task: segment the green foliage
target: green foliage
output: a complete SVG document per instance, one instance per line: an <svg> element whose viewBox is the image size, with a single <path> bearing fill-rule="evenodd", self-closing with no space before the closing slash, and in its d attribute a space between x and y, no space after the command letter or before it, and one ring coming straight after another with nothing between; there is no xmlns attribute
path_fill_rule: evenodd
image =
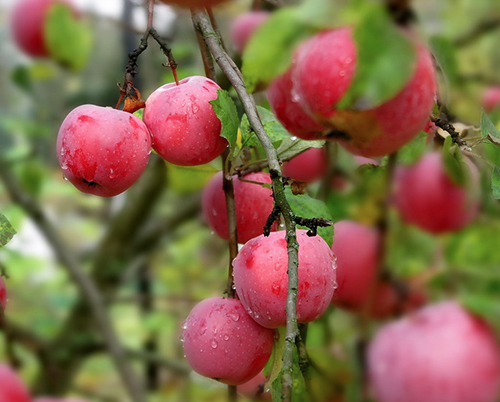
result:
<svg viewBox="0 0 500 402"><path fill-rule="evenodd" d="M278 143L281 141L290 137L289 133L277 119L271 111L260 106L256 107L265 130L273 145ZM242 142L242 146L260 146L260 142L257 136L250 127L250 124L246 115L244 115L241 122Z"/></svg>
<svg viewBox="0 0 500 402"><path fill-rule="evenodd" d="M428 136L428 134L422 131L407 144L400 149L397 153L397 162L406 165L411 165L418 161L424 153L426 149L426 143Z"/></svg>
<svg viewBox="0 0 500 402"><path fill-rule="evenodd" d="M491 184L492 194L495 199L500 199L500 168L497 166L495 166L492 171Z"/></svg>
<svg viewBox="0 0 500 402"><path fill-rule="evenodd" d="M69 7L63 4L54 4L48 11L44 27L44 32L47 46L52 57L62 65L74 71L78 71L86 66L92 47L92 35L90 29L74 17L73 12Z"/></svg>
<svg viewBox="0 0 500 402"><path fill-rule="evenodd" d="M430 38L429 43L431 50L437 62L437 64L450 84L454 84L457 83L459 77L458 64L456 56L456 49L450 41L450 40L443 36L434 36Z"/></svg>
<svg viewBox="0 0 500 402"><path fill-rule="evenodd" d="M402 33L392 22L385 9L385 5L378 3L368 8L365 12L364 17L355 28L353 34L357 49L357 58L356 69L353 81L345 94L336 107L340 109L354 109L361 110L373 108L392 98L400 91L413 75L416 65L416 49L409 38Z"/></svg>
<svg viewBox="0 0 500 402"><path fill-rule="evenodd" d="M10 222L4 215L0 213L0 247L2 247L6 245L13 237L16 233L15 229L12 226Z"/></svg>
<svg viewBox="0 0 500 402"><path fill-rule="evenodd" d="M234 102L227 91L219 89L217 90L218 98L209 102L213 108L222 125L221 136L227 139L231 150L231 155L234 155L236 150L236 144L238 136L239 118L236 106Z"/></svg>
<svg viewBox="0 0 500 402"><path fill-rule="evenodd" d="M217 171L216 168L208 164L196 166L181 166L169 163L168 162L167 176L168 182L172 189L181 194L191 193L202 189L204 186Z"/></svg>
<svg viewBox="0 0 500 402"><path fill-rule="evenodd" d="M462 154L457 144L453 143L451 136L447 136L445 140L442 150L442 154L445 170L447 174L454 183L458 185L465 185L468 179L467 170L463 159Z"/></svg>

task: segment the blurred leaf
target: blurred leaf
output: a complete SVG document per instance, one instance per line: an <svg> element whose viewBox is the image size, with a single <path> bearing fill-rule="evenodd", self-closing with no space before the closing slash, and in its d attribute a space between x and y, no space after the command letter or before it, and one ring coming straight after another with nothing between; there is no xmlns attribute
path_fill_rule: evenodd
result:
<svg viewBox="0 0 500 402"><path fill-rule="evenodd" d="M454 183L461 186L465 185L468 177L467 174L467 169L465 169L463 158L458 145L453 143L451 136L447 136L444 142L442 150L442 156L445 169L448 176Z"/></svg>
<svg viewBox="0 0 500 402"><path fill-rule="evenodd" d="M29 93L33 93L33 84L30 72L28 66L21 65L14 68L11 74L12 80L19 88Z"/></svg>
<svg viewBox="0 0 500 402"><path fill-rule="evenodd" d="M21 170L20 179L24 189L29 193L35 197L39 195L42 188L44 176L44 167L40 164L41 163L32 157L21 165Z"/></svg>
<svg viewBox="0 0 500 402"><path fill-rule="evenodd" d="M492 171L491 178L491 184L492 194L495 199L500 199L500 168L497 166L495 166Z"/></svg>
<svg viewBox="0 0 500 402"><path fill-rule="evenodd" d="M385 5L377 3L368 8L364 17L356 27L353 33L358 55L355 75L347 91L337 105L338 109L354 109L358 110L371 109L394 97L410 79L415 71L416 49L412 41L395 26L387 12Z"/></svg>
<svg viewBox="0 0 500 402"><path fill-rule="evenodd" d="M231 150L231 154L234 155L238 136L239 120L237 109L235 104L228 92L221 89L217 90L218 98L209 102L213 108L222 125L221 136L227 139Z"/></svg>
<svg viewBox="0 0 500 402"><path fill-rule="evenodd" d="M296 138L288 137L283 140L277 150L278 156L282 161L286 161L301 153L310 148L322 148L326 142L321 140L309 141L304 140Z"/></svg>
<svg viewBox="0 0 500 402"><path fill-rule="evenodd" d="M498 321L497 318L500 314L500 306L497 295L490 295L474 293L464 293L459 296L459 299L463 306L473 313L494 324Z"/></svg>
<svg viewBox="0 0 500 402"><path fill-rule="evenodd" d="M16 233L15 229L14 229L9 221L4 215L0 213L0 247L2 247L6 245L13 237Z"/></svg>
<svg viewBox="0 0 500 402"><path fill-rule="evenodd" d="M140 108L142 109L139 109L133 112L133 116L134 115L142 120L143 118L144 108Z"/></svg>
<svg viewBox="0 0 500 402"><path fill-rule="evenodd" d="M407 144L400 149L397 154L397 158L399 163L407 165L411 165L420 159L420 157L424 154L426 147L427 133L421 131L420 133Z"/></svg>
<svg viewBox="0 0 500 402"><path fill-rule="evenodd" d="M456 55L456 47L446 38L442 36L434 36L430 38L429 44L433 54L436 60L438 65L450 83L456 83L458 78L458 65Z"/></svg>
<svg viewBox="0 0 500 402"><path fill-rule="evenodd" d="M86 26L74 16L71 8L63 4L54 4L50 8L47 14L44 27L44 35L51 57L62 65L75 71L79 71L87 64L88 58L92 49L92 34L90 28Z"/></svg>
<svg viewBox="0 0 500 402"><path fill-rule="evenodd" d="M490 118L487 113L483 110L482 109L480 123L481 133L483 137L488 137L488 135L490 135L500 141L500 132Z"/></svg>
<svg viewBox="0 0 500 402"><path fill-rule="evenodd" d="M275 144L285 139L290 138L290 136L288 132L276 118L274 114L269 110L259 106L257 106L257 110L264 127L272 143ZM247 115L243 115L241 124L242 142L242 146L261 146L260 142L256 134L251 130Z"/></svg>
<svg viewBox="0 0 500 402"><path fill-rule="evenodd" d="M306 194L293 195L290 188L286 187L285 194L291 208L295 215L304 218L321 218L331 220L331 214L326 204L322 201L313 198ZM317 231L320 236L326 241L329 246L331 246L333 241L333 226L329 226L327 227L319 227ZM305 227L299 226L298 227L306 229Z"/></svg>
<svg viewBox="0 0 500 402"><path fill-rule="evenodd" d="M170 187L179 193L183 194L197 191L204 187L209 180L218 170L210 165L188 166L181 166L168 163L167 176Z"/></svg>
<svg viewBox="0 0 500 402"><path fill-rule="evenodd" d="M248 91L253 93L259 84L268 84L276 77L285 72L289 65L294 49L298 43L322 29L330 27L334 9L333 1L327 0L306 0L301 5L293 7L284 7L272 13L269 19L260 26L250 39L244 51L242 71Z"/></svg>

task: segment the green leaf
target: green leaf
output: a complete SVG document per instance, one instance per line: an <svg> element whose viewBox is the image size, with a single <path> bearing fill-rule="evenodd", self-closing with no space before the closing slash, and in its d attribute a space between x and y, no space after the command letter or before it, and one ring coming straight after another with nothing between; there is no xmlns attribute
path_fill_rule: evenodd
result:
<svg viewBox="0 0 500 402"><path fill-rule="evenodd" d="M278 156L282 161L287 161L310 148L322 148L326 142L322 140L308 141L290 137L283 139L280 145L277 150Z"/></svg>
<svg viewBox="0 0 500 402"><path fill-rule="evenodd" d="M406 36L394 25L383 4L373 4L367 11L364 17L354 30L353 36L356 44L358 57L354 78L346 93L336 106L340 109L353 109L360 110L373 108L394 97L410 79L415 71L416 49L412 41Z"/></svg>
<svg viewBox="0 0 500 402"><path fill-rule="evenodd" d="M239 123L239 119L236 106L234 102L227 91L221 89L217 90L218 98L209 102L213 108L222 125L221 136L227 140L230 146L231 154L234 155L238 135Z"/></svg>
<svg viewBox="0 0 500 402"><path fill-rule="evenodd" d="M186 166L181 166L168 163L167 178L170 188L181 194L191 193L202 189L210 179L218 170L210 165Z"/></svg>
<svg viewBox="0 0 500 402"><path fill-rule="evenodd" d="M251 38L244 51L242 71L248 92L253 92L259 84L267 84L286 71L290 63L294 48L303 40L320 30L331 26L332 17L335 12L332 0L307 0L299 6L291 7L284 7L272 13L269 19L261 25Z"/></svg>
<svg viewBox="0 0 500 402"><path fill-rule="evenodd" d="M426 149L426 143L428 134L424 132L421 132L407 144L400 149L397 154L397 158L399 163L407 165L411 165L420 159L420 158L424 153Z"/></svg>
<svg viewBox="0 0 500 402"><path fill-rule="evenodd" d="M276 118L274 114L269 110L259 106L257 106L257 110L264 127L272 143L274 144L285 139L290 138L290 134L288 132ZM250 124L246 115L244 115L241 122L242 142L242 146L261 146L260 142L257 136L250 128Z"/></svg>
<svg viewBox="0 0 500 402"><path fill-rule="evenodd" d="M44 31L46 41L51 57L62 65L76 71L81 70L87 63L88 58L92 49L92 35L91 30L75 17L73 11L67 5L61 4L55 4L50 7L45 20Z"/></svg>
<svg viewBox="0 0 500 402"><path fill-rule="evenodd" d="M290 188L285 188L285 194L291 208L295 215L304 218L321 218L331 220L331 214L326 204L322 201L313 198L306 194L293 195ZM333 226L329 226L327 227L322 227L318 228L318 234L326 241L329 246L331 246L333 241ZM307 228L298 226L305 229Z"/></svg>
<svg viewBox="0 0 500 402"><path fill-rule="evenodd" d="M6 245L13 237L16 233L15 229L14 229L9 221L4 215L0 213L0 247L2 247Z"/></svg>
<svg viewBox="0 0 500 402"><path fill-rule="evenodd" d="M442 150L442 154L445 170L447 174L454 183L458 185L465 185L468 177L467 174L467 169L465 169L463 158L459 148L457 144L453 144L451 136L447 136L445 140Z"/></svg>
<svg viewBox="0 0 500 402"><path fill-rule="evenodd" d="M33 93L33 83L31 75L28 67L23 65L15 67L11 74L12 81L21 89L29 93Z"/></svg>
<svg viewBox="0 0 500 402"><path fill-rule="evenodd" d="M480 122L481 134L484 138L490 136L495 139L499 139L498 140L500 144L500 132L490 118L487 113L483 110L482 109Z"/></svg>
<svg viewBox="0 0 500 402"><path fill-rule="evenodd" d="M500 199L500 167L496 166L493 169L491 177L491 184L492 194L495 199Z"/></svg>
<svg viewBox="0 0 500 402"><path fill-rule="evenodd" d="M430 38L430 47L439 67L440 67L442 71L451 84L457 82L458 76L458 65L456 55L456 47L446 38L442 36L434 36Z"/></svg>
<svg viewBox="0 0 500 402"><path fill-rule="evenodd" d="M492 323L495 323L496 319L500 313L500 305L497 298L490 295L479 294L473 293L468 293L459 295L459 299L462 305L468 310L478 316Z"/></svg>

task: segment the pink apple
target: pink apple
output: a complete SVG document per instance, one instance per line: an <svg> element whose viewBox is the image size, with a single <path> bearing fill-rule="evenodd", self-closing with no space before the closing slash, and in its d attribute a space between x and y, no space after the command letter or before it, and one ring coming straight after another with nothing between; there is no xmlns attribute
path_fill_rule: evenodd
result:
<svg viewBox="0 0 500 402"><path fill-rule="evenodd" d="M31 402L31 398L28 390L21 378L18 375L12 368L4 364L0 364L0 402Z"/></svg>
<svg viewBox="0 0 500 402"><path fill-rule="evenodd" d="M461 186L454 183L445 170L440 152L432 152L423 156L418 162L411 166L401 166L397 168L394 181L394 204L404 221L415 225L426 231L437 234L461 229L473 221L478 214L480 189L479 184L479 174L477 168L468 159L469 179L467 185Z"/></svg>
<svg viewBox="0 0 500 402"><path fill-rule="evenodd" d="M426 307L397 321L381 327L369 347L367 353L367 365L370 382L377 402L493 402L498 399L500 384L500 350L495 334L481 319L471 314L454 301L448 301Z"/></svg>
<svg viewBox="0 0 500 402"><path fill-rule="evenodd" d="M238 15L232 22L230 28L230 37L234 45L237 52L241 54L253 34L258 28L261 25L268 19L271 14L266 11L251 11Z"/></svg>
<svg viewBox="0 0 500 402"><path fill-rule="evenodd" d="M252 182L271 184L271 179L268 173L262 172L255 172L245 176L241 179L235 176L233 182L236 212L238 242L243 243L263 233L263 229L269 216L273 209L274 203L272 196L272 190ZM218 172L211 179L204 188L202 196L202 209L204 218L210 227L222 238L228 240L228 229L225 194L223 188L223 172ZM276 231L276 223L272 228Z"/></svg>
<svg viewBox="0 0 500 402"><path fill-rule="evenodd" d="M108 197L116 195L128 189L139 177L147 165L151 149L151 136L145 124L137 117L124 111L92 105L82 105L70 112L61 125L57 139L57 152L60 165L66 178L82 192Z"/></svg>
<svg viewBox="0 0 500 402"><path fill-rule="evenodd" d="M436 82L432 56L421 44L414 44L417 51L417 57L414 75L401 91L393 98L372 109L364 110L337 110L336 105L342 98L352 82L356 69L357 56L355 43L352 37L352 28L342 28L322 32L314 36L300 46L296 55L296 64L292 70L293 91L305 111L313 115L316 120L329 128L331 132L335 130L344 134L330 137L338 140L346 149L354 154L369 157L381 156L394 152L408 142L426 125L433 106L436 92Z"/></svg>
<svg viewBox="0 0 500 402"><path fill-rule="evenodd" d="M272 401L271 393L266 391L264 388L267 379L263 373L261 372L248 381L242 384L237 386L237 392L241 395L254 401Z"/></svg>
<svg viewBox="0 0 500 402"><path fill-rule="evenodd" d="M162 86L152 93L147 99L143 117L144 122L151 132L153 139L153 149L165 160L177 165L189 166L205 164L220 156L229 143L221 136L221 123L209 102L217 98L217 90L221 88L213 81L205 77L193 76L181 80L179 84L171 83Z"/></svg>
<svg viewBox="0 0 500 402"><path fill-rule="evenodd" d="M335 306L349 309L360 312L368 300L370 290L376 280L378 263L380 263L380 238L376 229L353 221L344 220L334 224L334 235L332 249L337 258L337 281L338 287L333 295L332 302Z"/></svg>
<svg viewBox="0 0 500 402"><path fill-rule="evenodd" d="M257 324L247 313L239 300L220 297L213 297L204 300L197 304L184 322L182 338L186 357L193 370L202 375L230 385L237 385L242 384L254 377L263 369L269 359L273 346L274 332Z"/></svg>
<svg viewBox="0 0 500 402"><path fill-rule="evenodd" d="M273 232L267 237L262 235L250 240L243 246L238 255L233 261L234 275L234 284L238 295L248 314L258 323L269 328L276 328L286 325L286 314L285 310L288 284L288 263L286 231ZM328 244L319 236L309 237L306 230L300 229L296 231L299 245L299 264L298 268L299 282L297 301L297 319L299 323L309 322L318 318L324 313L332 298L334 290L336 277L334 256Z"/></svg>
<svg viewBox="0 0 500 402"><path fill-rule="evenodd" d="M14 41L21 50L28 55L34 57L40 57L49 56L49 51L45 42L44 27L47 14L52 6L56 4L62 4L67 6L72 9L75 15L77 15L76 9L72 1L66 0L18 0L14 5L11 16L11 30Z"/></svg>
<svg viewBox="0 0 500 402"><path fill-rule="evenodd" d="M294 180L309 183L313 182L321 178L325 173L327 169L327 164L325 152L323 148L309 148L309 149L296 156L290 160L284 163L282 171L283 175L288 177Z"/></svg>
<svg viewBox="0 0 500 402"><path fill-rule="evenodd" d="M493 86L495 87L490 87L486 89L483 95L482 102L483 108L484 108L486 112L490 112L500 105L500 86Z"/></svg>
<svg viewBox="0 0 500 402"><path fill-rule="evenodd" d="M5 284L3 279L0 275L0 306L4 309L6 308L7 298L7 292Z"/></svg>
<svg viewBox="0 0 500 402"><path fill-rule="evenodd" d="M180 6L178 7L189 8L203 8L210 7L229 1L227 0L159 0L166 4Z"/></svg>

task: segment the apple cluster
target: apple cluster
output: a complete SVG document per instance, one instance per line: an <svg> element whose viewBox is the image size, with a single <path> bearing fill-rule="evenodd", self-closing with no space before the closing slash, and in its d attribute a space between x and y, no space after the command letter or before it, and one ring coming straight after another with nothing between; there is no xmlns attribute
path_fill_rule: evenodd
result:
<svg viewBox="0 0 500 402"><path fill-rule="evenodd" d="M154 91L146 101L143 120L128 112L94 105L82 105L71 111L64 120L60 128L57 139L57 155L65 177L80 191L106 197L116 196L126 190L140 177L147 165L152 147L164 160L178 165L191 166L207 163L219 156L227 146L227 141L220 136L221 124L209 102L217 98L217 90L221 88L209 78L194 76L183 79L178 83L167 84Z"/></svg>

